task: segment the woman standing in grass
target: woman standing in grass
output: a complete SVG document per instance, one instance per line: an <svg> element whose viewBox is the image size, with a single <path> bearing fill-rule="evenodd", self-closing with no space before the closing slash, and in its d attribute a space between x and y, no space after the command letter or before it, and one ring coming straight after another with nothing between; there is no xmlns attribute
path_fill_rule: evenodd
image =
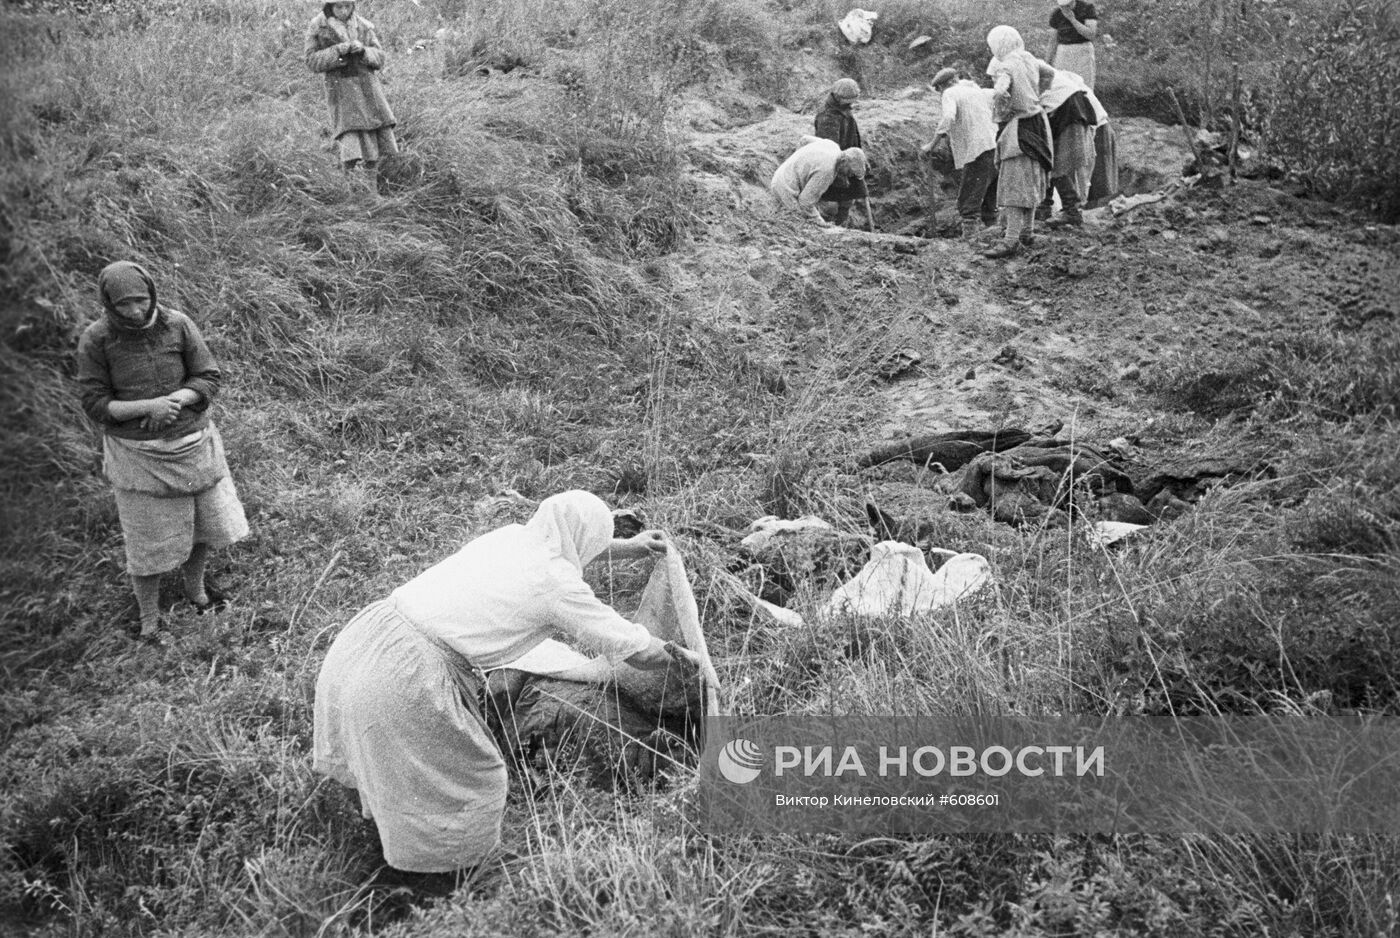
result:
<svg viewBox="0 0 1400 938"><path fill-rule="evenodd" d="M1054 76L1054 69L1025 51L1021 37L1014 28L1001 24L990 31L987 42L994 57L987 70L993 78L993 108L1000 125L997 141L998 179L997 205L1005 215L1006 227L1003 240L985 253L988 258L1010 257L1032 242L1035 210L1043 198L1053 166L1050 131L1040 100L1042 82L1048 87Z"/></svg>
<svg viewBox="0 0 1400 938"><path fill-rule="evenodd" d="M612 660L649 670L665 667L671 659L662 642L600 601L582 577L584 565L606 552L615 558L654 556L668 550L661 532L647 531L625 540L613 540L613 517L602 500L587 492L569 491L544 500L526 525L512 524L487 533L359 613L336 638L321 667L316 686L314 718L314 769L358 790L364 815L375 820L386 862L394 869L416 873L452 873L481 863L499 841L507 785L505 763L481 714L479 670L507 665L555 633L563 633Z"/></svg>
<svg viewBox="0 0 1400 938"><path fill-rule="evenodd" d="M246 519L226 464L222 443L208 410L220 384L220 371L196 325L184 313L159 305L150 274L133 262L114 262L98 276L104 315L85 330L78 345L78 372L84 410L104 431L104 471L113 485L143 637L153 636L159 628L159 587L162 574L180 567L185 597L201 611L213 604L204 580L208 551L232 544L249 534Z"/></svg>
<svg viewBox="0 0 1400 938"><path fill-rule="evenodd" d="M363 166L371 192L378 191L378 165L381 158L399 152L394 130L396 121L384 94L378 73L385 63L385 55L372 23L358 16L353 2L323 3L322 10L311 21L306 34L304 52L307 65L312 71L324 74L331 122L343 169L351 179L357 166Z"/></svg>

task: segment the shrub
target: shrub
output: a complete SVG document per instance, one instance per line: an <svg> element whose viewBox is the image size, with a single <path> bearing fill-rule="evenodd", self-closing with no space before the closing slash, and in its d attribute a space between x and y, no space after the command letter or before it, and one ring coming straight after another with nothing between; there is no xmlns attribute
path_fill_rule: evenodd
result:
<svg viewBox="0 0 1400 938"><path fill-rule="evenodd" d="M1264 142L1270 156L1326 198L1350 201L1378 212L1386 221L1400 220L1400 154L1395 143L1400 133L1400 90L1392 79L1388 65L1400 43L1400 19L1394 4L1380 0L1364 0L1320 9L1307 8L1294 29L1296 35L1308 37L1279 60L1268 82L1261 84L1256 102Z"/></svg>
<svg viewBox="0 0 1400 938"><path fill-rule="evenodd" d="M1124 50L1109 57L1099 94L1111 110L1176 122L1175 112L1162 93L1162 86L1175 87L1188 119L1217 130L1228 130L1230 113L1238 112L1244 134L1261 148L1266 160L1298 178L1325 198L1352 201L1392 220L1400 216L1400 162L1395 146L1400 95L1385 70L1392 50L1400 43L1400 21L1392 3L1376 0L1344 4L1305 2L1284 5L1265 0L1195 2L1191 0L1124 0L1114 6L1107 25Z"/></svg>

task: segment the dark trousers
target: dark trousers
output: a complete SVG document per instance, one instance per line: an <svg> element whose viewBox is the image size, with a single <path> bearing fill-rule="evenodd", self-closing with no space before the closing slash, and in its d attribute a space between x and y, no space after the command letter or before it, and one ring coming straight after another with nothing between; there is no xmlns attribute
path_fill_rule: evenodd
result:
<svg viewBox="0 0 1400 938"><path fill-rule="evenodd" d="M837 224L843 224L848 220L853 201L869 197L865 179L843 179L840 177L822 194L821 201L837 203L837 211L832 221Z"/></svg>
<svg viewBox="0 0 1400 938"><path fill-rule="evenodd" d="M1075 188L1073 177L1068 175L1052 179L1046 190L1046 194L1041 204L1041 214L1047 217L1053 210L1053 202L1054 192L1058 191L1061 199L1062 210L1071 214L1078 210L1080 202L1079 196Z"/></svg>
<svg viewBox="0 0 1400 938"><path fill-rule="evenodd" d="M980 219L988 224L995 223L997 215L996 152L992 149L984 152L962 167L957 204L958 214L963 219L973 220Z"/></svg>

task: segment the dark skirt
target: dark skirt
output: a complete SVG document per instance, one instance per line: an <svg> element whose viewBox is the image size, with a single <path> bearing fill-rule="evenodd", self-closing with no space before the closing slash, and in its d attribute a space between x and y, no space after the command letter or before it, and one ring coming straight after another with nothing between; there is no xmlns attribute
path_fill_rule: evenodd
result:
<svg viewBox="0 0 1400 938"><path fill-rule="evenodd" d="M839 181L832 184L822 195L821 201L843 202L866 198L869 194L864 178L847 180L844 184Z"/></svg>

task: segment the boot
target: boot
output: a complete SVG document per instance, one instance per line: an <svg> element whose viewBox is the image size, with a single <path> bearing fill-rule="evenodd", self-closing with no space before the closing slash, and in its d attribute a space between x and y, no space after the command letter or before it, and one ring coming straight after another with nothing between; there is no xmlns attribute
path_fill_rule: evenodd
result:
<svg viewBox="0 0 1400 938"><path fill-rule="evenodd" d="M994 246L985 252L983 256L990 259L995 259L1008 258L1014 256L1020 252L1021 248L1021 244L1017 242L1003 239L995 244Z"/></svg>
<svg viewBox="0 0 1400 938"><path fill-rule="evenodd" d="M371 163L367 162L363 164L365 188L367 194L370 200L376 200L381 196L380 185L380 175L377 163Z"/></svg>
<svg viewBox="0 0 1400 938"><path fill-rule="evenodd" d="M1043 221L1047 220L1051 217L1053 210L1053 201L1046 201L1037 206L1034 213L1034 217L1036 221Z"/></svg>
<svg viewBox="0 0 1400 938"><path fill-rule="evenodd" d="M1035 240L1031 229L1023 229L1019 236L1019 246L1026 248L1034 247Z"/></svg>
<svg viewBox="0 0 1400 938"><path fill-rule="evenodd" d="M1070 177L1062 177L1054 181L1054 187L1059 192L1061 200L1061 211L1059 217L1047 223L1050 228L1060 228L1068 226L1079 227L1083 225L1083 218L1080 206L1081 201Z"/></svg>
<svg viewBox="0 0 1400 938"><path fill-rule="evenodd" d="M975 219L964 218L961 222L961 236L964 240L973 241L983 228L979 220Z"/></svg>
<svg viewBox="0 0 1400 938"><path fill-rule="evenodd" d="M1058 217L1045 223L1047 228L1056 229L1067 227L1083 227L1083 216L1079 205L1066 205Z"/></svg>

